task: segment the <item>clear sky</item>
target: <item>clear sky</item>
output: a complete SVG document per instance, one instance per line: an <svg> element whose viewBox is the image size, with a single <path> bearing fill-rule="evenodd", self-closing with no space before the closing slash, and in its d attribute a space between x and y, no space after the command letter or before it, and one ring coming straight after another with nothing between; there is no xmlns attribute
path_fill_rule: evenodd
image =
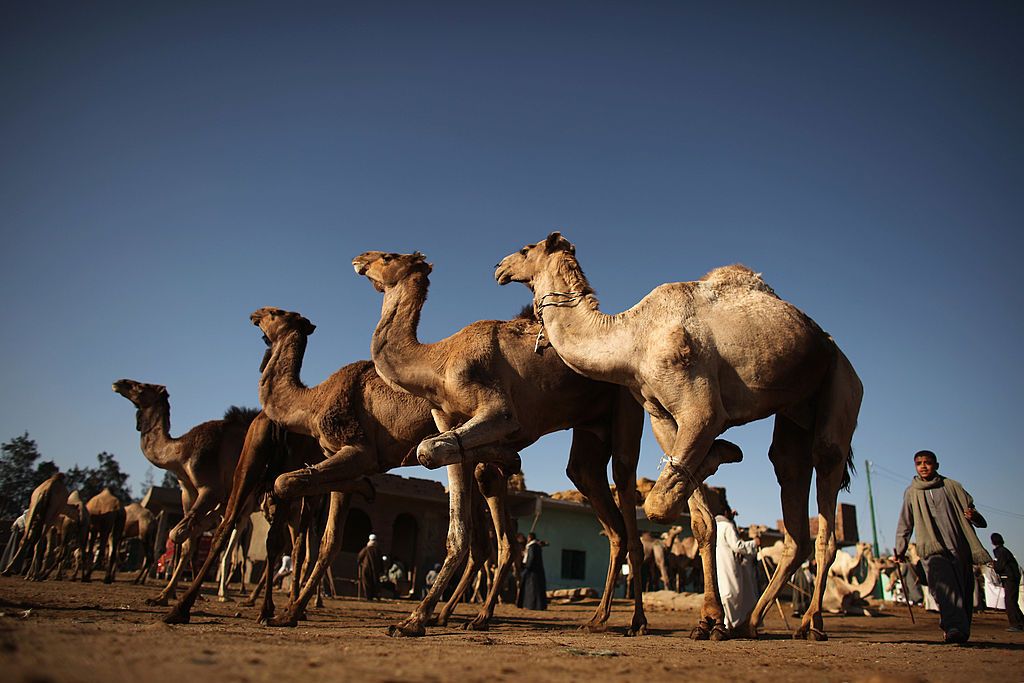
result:
<svg viewBox="0 0 1024 683"><path fill-rule="evenodd" d="M492 267L502 256L559 228L572 241L606 312L621 312L662 282L696 279L715 266L742 261L834 335L867 389L854 444L859 474L841 499L858 505L861 536L870 536L864 459L884 467L874 479L881 543L891 547L898 505L918 448L936 450L944 473L962 481L1019 557L1024 551L1020 434L1024 289L1021 285L1023 9L1019 3L515 3L6 2L0 10L0 191L5 319L0 332L0 440L29 431L45 456L64 466L93 463L99 451L114 452L137 488L146 474L130 404L109 388L120 377L168 385L175 435L235 404L255 406L262 343L247 314L264 304L300 311L318 325L305 357L304 380L313 385L343 364L366 357L382 299L349 264L363 250L424 251L435 266L419 337L435 341L478 319L511 317L530 297L525 287L495 285ZM711 482L726 486L743 524L779 519L778 489L767 456L771 425L766 421L728 433L746 452L745 462L722 470ZM568 436L548 436L523 455L528 486L546 491L565 489ZM647 428L640 474L655 478L661 454Z"/></svg>

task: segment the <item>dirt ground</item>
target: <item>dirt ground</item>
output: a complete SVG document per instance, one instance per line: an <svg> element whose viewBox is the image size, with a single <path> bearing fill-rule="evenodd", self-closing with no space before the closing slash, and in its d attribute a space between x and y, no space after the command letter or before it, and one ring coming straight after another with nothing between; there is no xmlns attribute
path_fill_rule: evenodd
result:
<svg viewBox="0 0 1024 683"><path fill-rule="evenodd" d="M970 646L942 646L936 616L916 609L917 625L912 625L904 606L876 618L826 616L829 642L792 641L775 610L767 624L767 633L760 641L692 642L686 637L697 616L693 611L647 610L652 634L635 639L621 636L631 611L626 601L616 601L610 632L595 635L578 631L576 625L590 615L595 602L553 606L546 612L527 612L500 604L490 632L466 632L457 627L475 608L464 604L455 616L456 628L431 628L423 639L391 639L384 628L407 613L412 603L398 600L370 603L349 599L328 600L324 610L311 610L310 620L296 629L269 629L254 623L254 609L216 601L215 596L197 604L191 625L167 626L158 619L166 609L145 606L143 600L156 594L155 586L137 587L121 580L114 585L47 582L35 585L16 578L0 578L0 681L19 683L194 681L242 682L259 681L521 681L656 680L745 681L905 681L1024 680L1024 634L1006 632L1003 613L978 614Z"/></svg>

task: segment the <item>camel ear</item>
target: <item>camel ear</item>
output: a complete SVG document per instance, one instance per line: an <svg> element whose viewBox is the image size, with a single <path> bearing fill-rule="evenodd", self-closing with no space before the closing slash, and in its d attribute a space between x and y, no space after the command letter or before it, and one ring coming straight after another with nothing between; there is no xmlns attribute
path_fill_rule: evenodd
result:
<svg viewBox="0 0 1024 683"><path fill-rule="evenodd" d="M159 395L164 398L169 398L169 394L165 386L159 385L157 389Z"/></svg>
<svg viewBox="0 0 1024 683"><path fill-rule="evenodd" d="M545 241L545 250L549 253L559 250L563 250L569 252L570 254L574 254L574 246L567 240L557 230L548 235Z"/></svg>
<svg viewBox="0 0 1024 683"><path fill-rule="evenodd" d="M315 331L316 325L312 323L306 318L302 317L301 320L303 326L302 333L306 335L311 335Z"/></svg>

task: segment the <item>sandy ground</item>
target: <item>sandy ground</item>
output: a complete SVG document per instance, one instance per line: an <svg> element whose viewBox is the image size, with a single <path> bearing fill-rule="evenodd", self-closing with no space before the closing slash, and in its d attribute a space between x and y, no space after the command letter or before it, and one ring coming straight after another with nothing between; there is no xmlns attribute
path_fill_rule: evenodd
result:
<svg viewBox="0 0 1024 683"><path fill-rule="evenodd" d="M759 641L691 642L686 636L697 615L691 611L647 610L652 634L635 639L621 636L631 610L624 601L617 601L609 633L589 634L575 629L593 610L594 602L554 606L546 612L525 612L501 604L490 632L465 632L456 626L476 609L464 604L455 616L456 628L431 628L423 639L391 639L384 628L411 610L409 601L362 602L352 599L328 600L325 609L311 611L311 619L296 629L269 629L253 623L254 610L211 598L198 604L191 625L167 626L158 620L164 608L145 607L143 601L157 590L128 584L30 583L14 578L0 578L0 681L33 683L174 681L179 683L273 681L495 681L680 680L698 675L700 681L844 681L895 680L962 681L983 676L986 681L1024 681L1024 634L1008 633L1002 613L978 614L970 646L942 646L936 616L917 610L917 625L912 625L904 607L877 618L826 617L829 642L791 641L774 611Z"/></svg>

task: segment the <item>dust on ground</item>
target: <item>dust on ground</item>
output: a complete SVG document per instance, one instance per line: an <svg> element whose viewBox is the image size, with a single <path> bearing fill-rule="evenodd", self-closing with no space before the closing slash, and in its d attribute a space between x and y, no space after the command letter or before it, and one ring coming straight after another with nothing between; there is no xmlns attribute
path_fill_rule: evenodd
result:
<svg viewBox="0 0 1024 683"><path fill-rule="evenodd" d="M616 600L609 632L593 634L575 628L591 614L597 601L553 606L546 612L530 612L499 604L490 632L467 632L458 627L477 606L461 605L450 628L432 627L424 638L394 639L385 635L386 626L403 618L412 608L411 601L395 600L370 603L348 598L327 600L325 609L310 609L310 619L295 629L271 629L254 623L255 608L242 608L238 602L219 603L211 592L196 607L190 625L168 626L159 621L167 608L145 607L145 598L154 596L158 588L119 581L113 585L60 582L30 583L16 578L0 578L0 680L20 683L173 681L177 683L283 681L536 681L659 680L740 681L964 681L984 675L986 680L1024 681L1024 634L1005 632L1006 620L1000 611L977 614L971 645L941 645L937 615L915 610L917 625L911 624L905 606L896 606L877 618L825 616L829 642L791 641L776 610L770 614L765 635L758 641L694 642L686 637L698 614L692 609L677 611L647 609L651 635L631 639L622 635L631 613L629 602Z"/></svg>

